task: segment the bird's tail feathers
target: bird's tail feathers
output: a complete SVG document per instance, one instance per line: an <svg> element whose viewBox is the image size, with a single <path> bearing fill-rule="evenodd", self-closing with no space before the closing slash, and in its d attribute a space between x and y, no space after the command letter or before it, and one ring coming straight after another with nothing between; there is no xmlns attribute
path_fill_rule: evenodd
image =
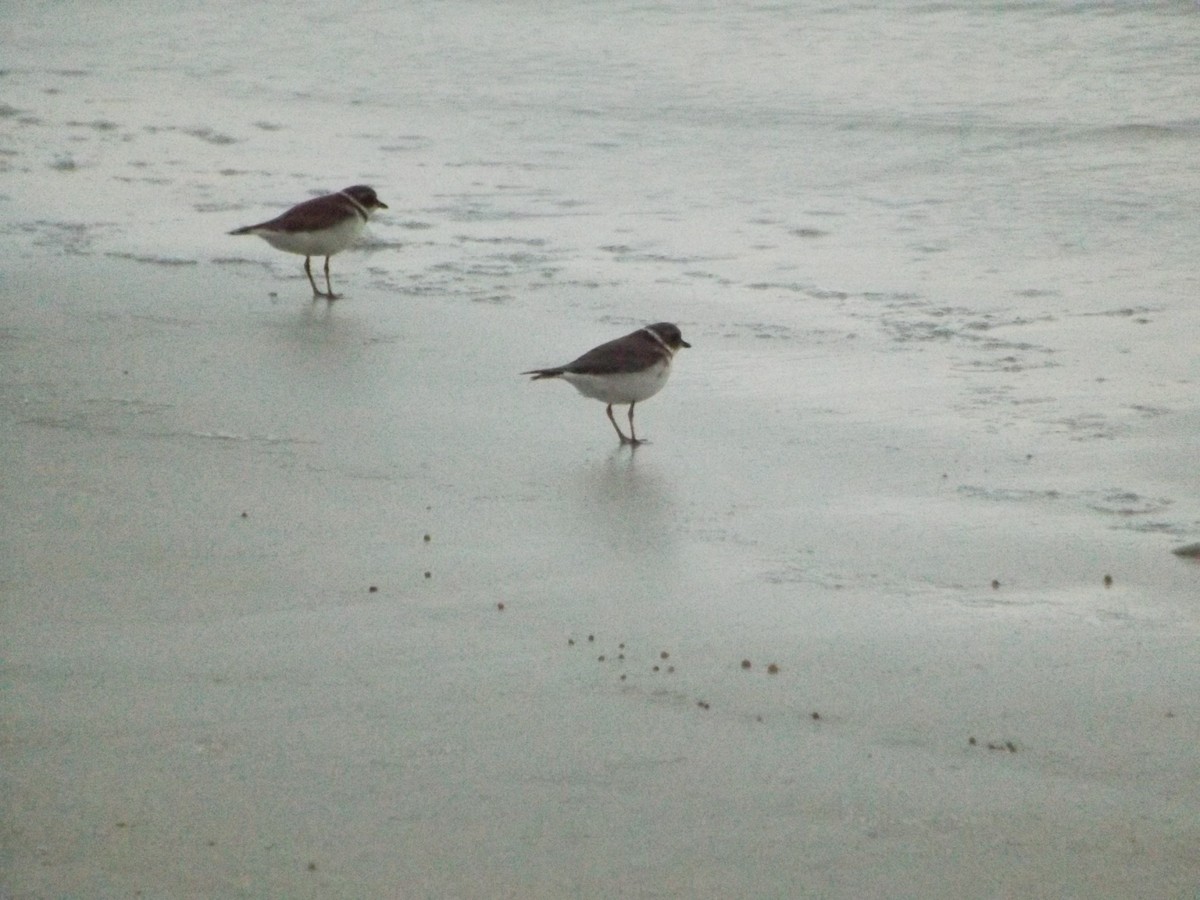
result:
<svg viewBox="0 0 1200 900"><path fill-rule="evenodd" d="M552 369L532 370L520 373L524 375L532 375L531 380L537 380L545 378L551 378L561 376L564 370L556 368Z"/></svg>

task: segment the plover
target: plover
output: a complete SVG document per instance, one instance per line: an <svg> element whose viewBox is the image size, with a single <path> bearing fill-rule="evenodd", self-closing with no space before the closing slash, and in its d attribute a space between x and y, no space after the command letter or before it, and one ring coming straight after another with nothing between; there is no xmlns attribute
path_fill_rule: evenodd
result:
<svg viewBox="0 0 1200 900"><path fill-rule="evenodd" d="M661 391L669 376L673 356L678 349L690 347L675 324L663 322L649 325L622 337L597 346L573 361L561 366L524 372L535 380L546 378L561 378L572 384L582 395L605 402L607 415L623 444L637 445L644 442L637 438L634 428L634 406ZM612 406L628 404L629 437L623 433L613 415Z"/></svg>
<svg viewBox="0 0 1200 900"><path fill-rule="evenodd" d="M355 185L338 192L303 201L272 220L230 231L230 235L254 234L261 237L276 249L305 256L304 269L316 296L331 300L338 299L331 289L329 258L351 245L357 239L374 209L388 209L386 204L379 200L374 189L365 185ZM327 291L321 292L312 276L310 262L312 256L323 256Z"/></svg>

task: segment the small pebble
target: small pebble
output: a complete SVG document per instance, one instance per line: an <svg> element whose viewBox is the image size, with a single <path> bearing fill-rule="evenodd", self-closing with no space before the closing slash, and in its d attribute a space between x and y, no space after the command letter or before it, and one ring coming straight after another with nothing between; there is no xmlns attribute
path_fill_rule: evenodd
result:
<svg viewBox="0 0 1200 900"><path fill-rule="evenodd" d="M1001 585L998 579L992 579L991 585L993 589L999 589Z"/></svg>
<svg viewBox="0 0 1200 900"><path fill-rule="evenodd" d="M811 714L811 718L815 721L817 721L821 719L820 713L814 710Z"/></svg>
<svg viewBox="0 0 1200 900"><path fill-rule="evenodd" d="M669 652L664 650L660 652L660 659L666 660L665 659L669 658Z"/></svg>
<svg viewBox="0 0 1200 900"><path fill-rule="evenodd" d="M1111 587L1113 583L1113 579L1110 574L1106 574L1103 579L1104 587Z"/></svg>
<svg viewBox="0 0 1200 900"><path fill-rule="evenodd" d="M314 862L309 862L307 867L310 872L317 870L317 864Z"/></svg>
<svg viewBox="0 0 1200 900"><path fill-rule="evenodd" d="M432 575L431 571L425 571L424 573L424 577L425 579L429 579L433 576Z"/></svg>
<svg viewBox="0 0 1200 900"><path fill-rule="evenodd" d="M710 704L705 701L701 700L697 702L699 707L706 710L710 708Z"/></svg>
<svg viewBox="0 0 1200 900"><path fill-rule="evenodd" d="M675 669L674 665L669 665L667 668L667 673L674 673Z"/></svg>
<svg viewBox="0 0 1200 900"><path fill-rule="evenodd" d="M497 603L497 608L499 611L503 611L505 609L505 605L502 601Z"/></svg>
<svg viewBox="0 0 1200 900"><path fill-rule="evenodd" d="M427 533L423 535L423 541L427 543L431 541L431 535Z"/></svg>
<svg viewBox="0 0 1200 900"><path fill-rule="evenodd" d="M375 585L370 585L368 588L368 592L371 593L375 593L378 591L378 587Z"/></svg>
<svg viewBox="0 0 1200 900"><path fill-rule="evenodd" d="M598 658L599 663L600 662L604 662L606 659L605 655L601 654Z"/></svg>
<svg viewBox="0 0 1200 900"><path fill-rule="evenodd" d="M574 646L575 642L573 638L568 638L568 645L570 646Z"/></svg>
<svg viewBox="0 0 1200 900"><path fill-rule="evenodd" d="M244 511L241 514L241 518L245 519L248 518L248 512Z"/></svg>
<svg viewBox="0 0 1200 900"><path fill-rule="evenodd" d="M620 676L620 680L623 681L625 681L627 677L626 674L621 674Z"/></svg>
<svg viewBox="0 0 1200 900"><path fill-rule="evenodd" d="M780 670L778 665L772 662L767 668L767 672L773 675L778 674Z"/></svg>
<svg viewBox="0 0 1200 900"><path fill-rule="evenodd" d="M594 642L595 639L593 634L589 634L587 640L590 642Z"/></svg>
<svg viewBox="0 0 1200 900"><path fill-rule="evenodd" d="M655 665L652 667L652 671L656 673L660 671L659 666Z"/></svg>
<svg viewBox="0 0 1200 900"><path fill-rule="evenodd" d="M968 737L968 744L971 746L977 746L977 739L973 736Z"/></svg>
<svg viewBox="0 0 1200 900"><path fill-rule="evenodd" d="M741 662L741 667L744 669L751 669L751 661L747 659L743 659Z"/></svg>

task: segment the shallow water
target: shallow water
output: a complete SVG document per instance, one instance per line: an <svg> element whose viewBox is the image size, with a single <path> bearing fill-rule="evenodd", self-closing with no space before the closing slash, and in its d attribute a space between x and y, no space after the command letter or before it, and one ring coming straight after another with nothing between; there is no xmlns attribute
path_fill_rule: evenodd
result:
<svg viewBox="0 0 1200 900"><path fill-rule="evenodd" d="M0 286L4 479L3 590L6 892L21 895L398 896L1179 896L1200 882L1196 861L1197 565L1169 553L1200 533L1196 238L1200 12L1194 3L807 5L558 5L255 6L256 12L58 4L12 10L0 101L0 230L9 249ZM619 449L599 404L515 373L560 362L646 321L677 320L689 342L665 391L637 410L645 448ZM387 204L359 249L333 259L338 304L311 303L299 259L226 233L317 192L371 182Z"/></svg>

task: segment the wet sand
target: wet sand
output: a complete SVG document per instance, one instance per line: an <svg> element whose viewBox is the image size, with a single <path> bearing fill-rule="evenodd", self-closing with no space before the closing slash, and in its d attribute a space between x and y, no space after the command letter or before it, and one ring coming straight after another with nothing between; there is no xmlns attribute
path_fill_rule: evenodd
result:
<svg viewBox="0 0 1200 900"><path fill-rule="evenodd" d="M244 258L140 259L51 249L18 257L3 279L3 607L6 896L961 896L1184 897L1200 883L1196 742L1200 718L1195 563L1169 552L1197 533L1195 364L1170 351L1182 321L1171 309L1018 321L974 342L969 319L898 298L871 308L884 327L863 327L869 297L804 298L769 290L745 317L693 289L626 268L621 292L580 278L503 300L431 295L400 271L431 272L433 246L344 253L333 268L344 301L311 303L295 259L245 249ZM689 342L665 391L638 409L644 448L619 448L600 406L564 386L519 377L656 318L677 320ZM920 341L929 322L949 320L959 339Z"/></svg>

